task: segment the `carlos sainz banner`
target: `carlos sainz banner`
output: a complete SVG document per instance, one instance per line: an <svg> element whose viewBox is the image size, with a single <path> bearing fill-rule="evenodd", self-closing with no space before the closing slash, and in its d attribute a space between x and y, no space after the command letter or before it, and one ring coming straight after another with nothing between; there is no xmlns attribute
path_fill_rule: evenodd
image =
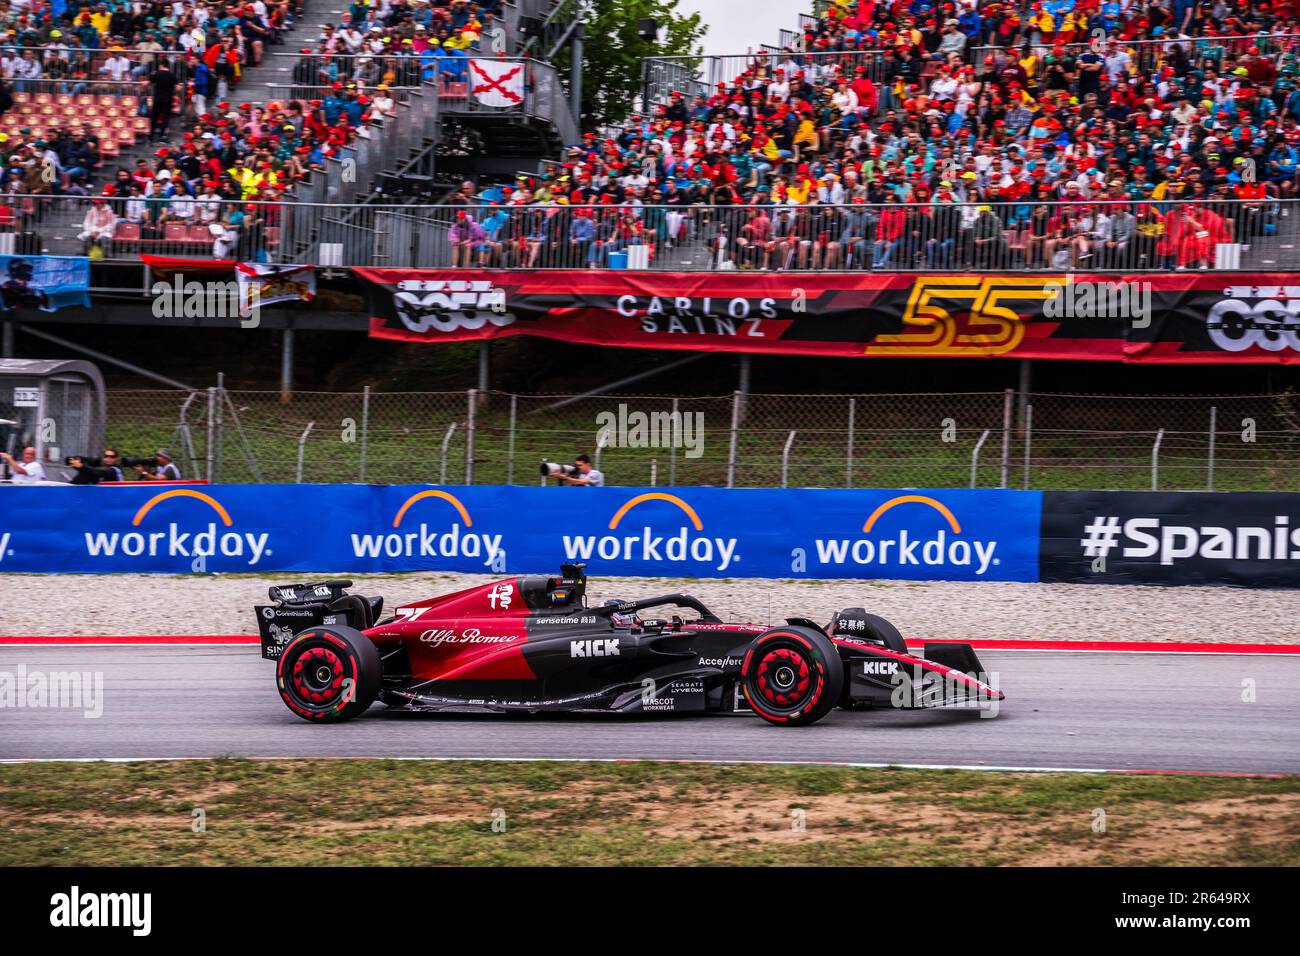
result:
<svg viewBox="0 0 1300 956"><path fill-rule="evenodd" d="M1123 361L1143 363L1249 363L1300 364L1300 277L1292 274L1194 273L1124 275L1072 274L969 275L961 274L671 273L617 271L421 270L355 269L368 284L371 337L425 343L468 341L523 334L589 344L683 350L845 356L995 357Z"/></svg>

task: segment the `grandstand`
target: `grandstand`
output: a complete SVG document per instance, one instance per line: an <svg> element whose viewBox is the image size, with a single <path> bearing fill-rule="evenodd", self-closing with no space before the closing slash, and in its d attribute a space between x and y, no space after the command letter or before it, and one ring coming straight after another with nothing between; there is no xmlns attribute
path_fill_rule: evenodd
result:
<svg viewBox="0 0 1300 956"><path fill-rule="evenodd" d="M0 67L13 91L0 123L11 156L5 231L28 232L25 250L129 260L140 252L187 255L239 252L262 260L352 266L440 267L463 264L454 246L476 244L475 264L511 268L605 268L630 246L633 268L818 270L1051 269L1274 269L1290 267L1296 246L1291 205L1300 168L1300 30L1287 6L1129 7L1087 0L1040 3L823 3L770 46L746 54L646 60L640 111L619 125L581 134L561 77L519 28L526 18L555 31L570 5L456 2L386 8L253 3L215 26L172 16L131 45L75 10L7 51ZM472 92L469 61L484 56L510 61L525 74L518 104L486 104ZM165 135L158 136L154 83L163 62L176 79ZM106 197L115 221L86 236L92 198ZM44 163L57 175L24 173Z"/></svg>

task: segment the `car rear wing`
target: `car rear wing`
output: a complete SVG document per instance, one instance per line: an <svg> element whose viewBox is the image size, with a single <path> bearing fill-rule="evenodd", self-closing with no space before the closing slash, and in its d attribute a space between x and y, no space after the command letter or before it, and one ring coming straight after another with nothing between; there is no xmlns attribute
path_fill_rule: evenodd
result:
<svg viewBox="0 0 1300 956"><path fill-rule="evenodd" d="M349 580L332 580L318 583L271 586L267 593L273 603L255 606L263 658L276 660L292 638L306 629L324 625L345 626L362 631L374 626L383 610L383 597L365 597L346 593L353 583Z"/></svg>

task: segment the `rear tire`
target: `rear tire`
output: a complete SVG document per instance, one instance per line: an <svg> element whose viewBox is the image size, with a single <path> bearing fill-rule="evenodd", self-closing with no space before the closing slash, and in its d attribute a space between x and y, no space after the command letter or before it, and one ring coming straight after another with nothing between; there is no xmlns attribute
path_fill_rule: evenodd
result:
<svg viewBox="0 0 1300 956"><path fill-rule="evenodd" d="M377 648L371 640L353 628L342 626L323 626L310 628L295 636L284 649L277 664L277 683L281 697L289 708L302 719L316 723L342 722L363 713L377 697L382 683L382 665Z"/></svg>
<svg viewBox="0 0 1300 956"><path fill-rule="evenodd" d="M742 666L742 685L747 699L756 714L771 723L783 726L801 726L814 723L835 708L840 701L844 684L844 666L833 643L821 632L803 626L788 626L769 630L755 638L745 656Z"/></svg>

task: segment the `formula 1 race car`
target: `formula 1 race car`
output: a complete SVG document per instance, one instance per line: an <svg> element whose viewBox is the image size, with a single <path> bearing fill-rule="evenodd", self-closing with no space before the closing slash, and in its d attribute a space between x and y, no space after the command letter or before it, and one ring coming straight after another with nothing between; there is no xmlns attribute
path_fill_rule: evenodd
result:
<svg viewBox="0 0 1300 956"><path fill-rule="evenodd" d="M584 565L567 564L558 576L532 575L509 578L396 608L392 616L381 619L383 599L349 594L350 581L270 587L271 604L257 606L264 658L276 660L279 692L291 711L310 722L341 722L363 713L378 698L390 707L428 712L612 712L623 713L752 712L772 723L787 726L812 724L835 708L983 706L1004 696L989 683L969 643L925 642L922 657L909 653L896 627L859 607L839 611L825 628L801 617L774 627L724 623L696 598L678 593L587 607ZM653 609L677 609L691 618L642 616Z"/></svg>

